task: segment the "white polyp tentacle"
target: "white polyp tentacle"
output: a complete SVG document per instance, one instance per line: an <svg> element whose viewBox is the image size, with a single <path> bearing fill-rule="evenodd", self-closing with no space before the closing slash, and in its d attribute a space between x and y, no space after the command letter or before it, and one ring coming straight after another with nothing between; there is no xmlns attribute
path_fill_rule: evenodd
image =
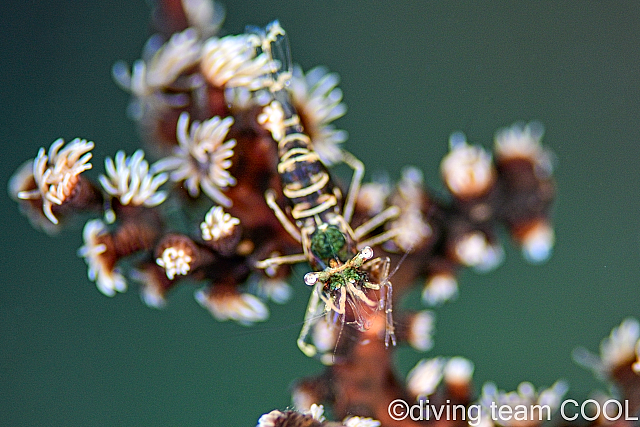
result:
<svg viewBox="0 0 640 427"><path fill-rule="evenodd" d="M123 205L129 205L151 207L161 204L167 198L167 193L163 191L157 191L159 187L167 181L168 177L167 173L155 173L150 172L149 164L144 158L143 150L138 150L128 158L123 151L118 151L114 159L106 158L105 163L106 175L100 175L99 180L105 192L111 196L118 198Z"/></svg>
<svg viewBox="0 0 640 427"><path fill-rule="evenodd" d="M231 207L232 201L222 192L227 188L236 184L236 180L227 170L232 164L230 159L234 154L235 140L231 139L223 142L234 120L232 117L221 118L217 116L203 122L193 121L189 129L189 114L183 111L178 120L176 133L179 145L174 149L173 155L160 160L151 167L152 172L170 171L170 179L175 182L184 182L191 196L195 197L199 196L201 190L215 202L225 207Z"/></svg>
<svg viewBox="0 0 640 427"><path fill-rule="evenodd" d="M220 239L231 235L240 223L239 219L231 216L230 214L225 212L221 206L213 206L205 216L205 220L200 225L202 240L209 241L216 241Z"/></svg>
<svg viewBox="0 0 640 427"><path fill-rule="evenodd" d="M168 279L173 280L178 275L187 275L191 269L192 258L183 248L167 247L163 252L160 258L156 258L156 264L165 269L166 275Z"/></svg>
<svg viewBox="0 0 640 427"><path fill-rule="evenodd" d="M58 224L58 220L52 212L53 205L62 205L72 195L80 174L93 166L89 162L92 156L90 152L94 146L93 142L77 138L64 146L64 139L60 138L53 142L47 154L44 148L40 148L36 157L33 162L33 177L37 188L29 191L21 191L16 195L20 199L42 199L42 207L44 215L54 224Z"/></svg>

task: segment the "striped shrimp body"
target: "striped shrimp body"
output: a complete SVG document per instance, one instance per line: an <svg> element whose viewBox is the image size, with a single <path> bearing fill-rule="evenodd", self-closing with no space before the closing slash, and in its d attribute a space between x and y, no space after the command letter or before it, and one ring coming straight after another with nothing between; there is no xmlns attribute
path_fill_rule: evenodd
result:
<svg viewBox="0 0 640 427"><path fill-rule="evenodd" d="M287 232L301 244L303 253L270 258L257 262L256 267L270 270L282 264L291 264L307 261L315 271L307 273L304 277L305 283L313 288L298 342L300 349L310 357L319 356L327 361L312 336L314 327L322 317L328 325L348 323L363 331L370 328L377 313L384 309L385 319L385 343L396 345L392 316L392 286L388 279L390 262L388 258L373 258L372 246L390 239L395 235L394 229L364 240L370 232L399 213L397 207L390 207L354 230L350 225L364 170L363 164L351 154L343 151L341 160L355 171L344 203L340 189L333 183L328 170L314 150L311 139L305 134L287 89L287 85L291 75L287 43L284 31L276 21L268 26L260 38L259 50L269 54L278 68L266 81L272 100L258 116L258 122L268 130L278 145L278 171L282 184L282 191L290 205L287 210L294 223L276 202L276 193L270 189L265 195L266 201Z"/></svg>

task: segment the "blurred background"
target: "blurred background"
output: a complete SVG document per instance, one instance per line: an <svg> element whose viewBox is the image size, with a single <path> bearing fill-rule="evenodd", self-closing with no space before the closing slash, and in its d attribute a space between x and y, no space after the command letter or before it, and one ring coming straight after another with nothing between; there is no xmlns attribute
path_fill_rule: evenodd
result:
<svg viewBox="0 0 640 427"><path fill-rule="evenodd" d="M293 57L305 70L321 64L340 74L348 113L336 123L351 134L346 147L367 164L367 177L384 170L397 180L404 165L419 166L431 188L442 189L438 169L452 131L464 131L469 142L491 147L495 131L516 121L538 120L546 126L543 142L556 154L558 191L555 213L557 244L549 263L529 266L508 241L505 263L494 272L480 275L468 270L461 275L459 300L437 309L435 347L425 355L406 348L397 351L397 368L402 376L422 357L462 355L474 361L476 385L494 380L500 389L513 390L524 379L545 387L562 377L570 382L569 397L584 400L592 390L605 387L571 360L571 351L579 345L596 352L601 339L627 316L640 317L640 175L638 166L640 126L640 10L636 2L430 2L248 1L227 2L226 32L239 34L247 23L263 26L277 17L289 34ZM55 425L254 426L260 414L289 405L289 387L294 379L319 373L322 367L299 352L295 343L309 292L297 276L294 299L282 307L270 303L271 319L252 328L217 322L193 300L193 289L185 285L170 295L168 307L160 311L143 306L135 286L111 299L103 296L87 278L85 264L75 253L82 243L81 224L53 239L31 228L4 190L1 204L3 253L0 297L0 426ZM131 153L140 145L137 131L125 113L129 97L114 84L109 73L115 60L136 60L149 33L149 7L143 2L56 0L45 2L5 1L0 6L0 68L2 77L0 131L4 151L0 159L0 181L4 187L17 166L59 137L95 140L93 178L103 171L103 158L121 148Z"/></svg>

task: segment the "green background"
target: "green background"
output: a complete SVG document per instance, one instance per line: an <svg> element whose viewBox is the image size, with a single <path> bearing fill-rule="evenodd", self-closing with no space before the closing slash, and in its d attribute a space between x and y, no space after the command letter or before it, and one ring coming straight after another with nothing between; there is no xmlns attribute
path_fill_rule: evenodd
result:
<svg viewBox="0 0 640 427"><path fill-rule="evenodd" d="M227 2L226 31L240 33L246 24L264 25L277 17L289 34L294 59L306 69L322 64L339 73L349 113L337 123L351 134L346 147L366 163L368 175L385 169L396 179L405 164L420 166L431 188L442 188L437 171L451 131L464 131L470 142L491 146L495 130L520 120L540 120L546 127L544 142L557 156L558 199L555 208L557 244L552 260L541 266L529 266L508 242L506 262L496 271L482 276L468 270L461 275L460 299L437 310L436 347L425 355L406 349L398 351L398 370L404 374L422 356L461 355L475 361L477 385L489 380L510 391L523 379L545 387L562 377L570 381L570 396L581 400L601 384L571 360L571 350L580 344L595 351L601 339L626 316L639 316L640 218L638 157L640 129L640 9L637 2L433 2L277 1ZM0 286L0 426L58 425L253 426L260 414L289 405L289 384L296 378L320 372L321 366L298 351L295 342L308 293L299 277L294 278L295 299L285 306L271 305L270 321L250 329L229 323L218 323L194 301L190 286L171 294L167 308L160 311L143 306L134 284L127 293L108 299L87 280L85 263L75 255L81 243L81 225L52 239L32 229L5 192L2 196L2 282ZM129 97L112 82L109 69L116 60L137 60L148 34L148 7L143 1L70 1L28 2L9 0L0 5L1 136L0 179L4 186L17 166L57 138L84 137L95 141L93 178L103 171L102 159L122 148L131 154L140 143L134 125L124 116Z"/></svg>

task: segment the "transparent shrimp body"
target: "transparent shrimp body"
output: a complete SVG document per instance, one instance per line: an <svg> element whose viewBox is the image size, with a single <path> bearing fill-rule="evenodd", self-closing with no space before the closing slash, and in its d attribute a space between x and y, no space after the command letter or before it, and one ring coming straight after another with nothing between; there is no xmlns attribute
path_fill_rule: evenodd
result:
<svg viewBox="0 0 640 427"><path fill-rule="evenodd" d="M326 348L318 348L313 333L320 321L335 331L347 323L362 331L369 329L373 321L380 312L384 315L384 327L385 343L395 345L395 340L392 316L392 285L388 280L389 258L375 258L371 246L384 242L395 235L394 229L366 240L366 235L389 219L399 215L396 207L388 208L354 230L350 225L364 170L363 164L350 153L343 151L340 159L355 171L344 203L340 189L334 185L328 170L314 150L311 139L305 134L287 88L292 69L287 39L284 31L276 20L255 38L257 52L269 54L274 65L273 72L264 79L264 87L270 92L271 100L258 117L258 122L268 130L278 145L278 171L282 184L282 192L289 202L288 216L277 203L275 191L266 191L266 201L283 226L301 245L303 253L270 258L257 262L257 268L272 269L282 264L290 264L307 261L315 271L305 274L305 283L313 288L298 342L300 349L307 355L327 362Z"/></svg>

